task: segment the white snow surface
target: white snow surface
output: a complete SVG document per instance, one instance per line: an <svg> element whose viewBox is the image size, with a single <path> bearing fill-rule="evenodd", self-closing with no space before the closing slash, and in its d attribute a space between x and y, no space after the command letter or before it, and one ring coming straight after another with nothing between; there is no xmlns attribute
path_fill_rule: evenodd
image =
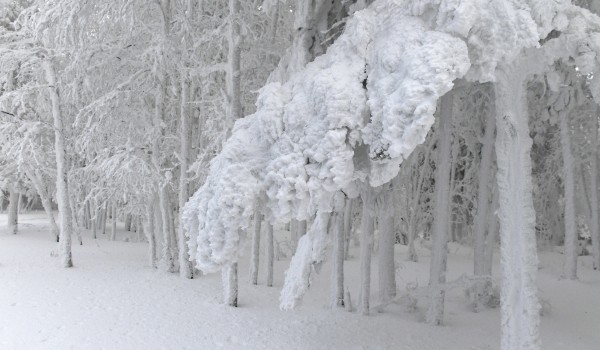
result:
<svg viewBox="0 0 600 350"><path fill-rule="evenodd" d="M278 295L289 260L276 260L274 288L264 286L264 271L259 272L259 286L251 286L248 272L249 256L244 255L240 262L240 308L233 308L221 305L221 281L219 275L208 275L190 281L146 267L147 244L91 238L90 232L83 231L84 246L73 246L75 268L65 270L49 252L56 250L56 244L50 241L45 213L21 215L20 234L7 236L4 226L0 226L0 350L69 349L182 349L285 349L318 350L322 349L479 350L496 350L500 345L499 309L472 313L460 288L451 290L447 297L446 326L432 327L424 324L425 299L420 299L416 313L407 313L401 305L391 305L383 312L368 317L329 308L329 263L323 264L323 273L314 280L301 309L291 312L279 311ZM540 254L541 263L538 282L543 297L552 304L551 311L541 319L542 347L546 350L595 350L600 342L600 304L596 301L600 291L600 272L592 270L591 257L580 258L580 281L560 280L562 254L548 251ZM396 251L398 288L401 295L410 281L427 286L429 251L419 247L420 263L406 262L406 248L397 244ZM448 281L472 271L471 248L450 245ZM360 283L358 259L353 258L346 263L346 286L356 302ZM277 229L276 241L289 240L289 234ZM134 235L123 231L123 224L119 223L118 238ZM377 295L377 282L373 281L373 295ZM0 223L6 222L6 215L0 215ZM498 271L499 263L495 260L494 271Z"/></svg>

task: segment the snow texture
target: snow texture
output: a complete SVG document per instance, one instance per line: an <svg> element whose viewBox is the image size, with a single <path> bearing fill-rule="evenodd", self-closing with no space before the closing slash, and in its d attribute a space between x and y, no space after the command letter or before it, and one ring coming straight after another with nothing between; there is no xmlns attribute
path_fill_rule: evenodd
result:
<svg viewBox="0 0 600 350"><path fill-rule="evenodd" d="M399 165L425 138L433 123L437 100L452 88L455 80L463 77L479 82L494 81L498 65L512 62L525 49L536 48L554 31L562 35L543 46L571 55L584 72L593 72L598 68L597 53L600 49L600 23L597 17L565 0L498 0L428 0L414 1L380 0L353 15L347 22L345 31L327 51L285 82L268 84L260 91L256 113L238 121L222 152L213 160L206 183L185 206L184 220L189 237L190 256L201 270L211 273L239 259L245 239L249 219L257 202L265 199L271 221L303 220L319 212L331 212L331 195L338 190L356 194L360 181L375 187L386 183L398 173ZM291 288L299 293L307 289L306 271L326 247L317 247L313 240L327 232L315 233L301 241L298 255L291 263L304 266L290 268L288 281L297 287ZM600 83L596 82L595 95L600 97Z"/></svg>

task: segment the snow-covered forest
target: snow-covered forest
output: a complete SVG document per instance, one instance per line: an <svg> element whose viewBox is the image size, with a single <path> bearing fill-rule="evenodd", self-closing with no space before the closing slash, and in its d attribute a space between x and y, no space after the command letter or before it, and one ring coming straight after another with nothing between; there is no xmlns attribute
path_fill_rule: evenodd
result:
<svg viewBox="0 0 600 350"><path fill-rule="evenodd" d="M600 349L600 203L599 199L600 43L600 0L0 0L0 349L478 349L476 350Z"/></svg>

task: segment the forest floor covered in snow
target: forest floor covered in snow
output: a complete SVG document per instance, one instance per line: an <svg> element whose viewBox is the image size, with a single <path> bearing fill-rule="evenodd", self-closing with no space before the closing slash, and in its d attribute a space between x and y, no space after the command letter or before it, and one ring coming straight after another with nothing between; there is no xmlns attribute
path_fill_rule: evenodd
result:
<svg viewBox="0 0 600 350"><path fill-rule="evenodd" d="M392 304L380 313L375 311L368 317L328 307L330 273L328 263L316 278L301 307L293 312L278 310L278 296L290 258L276 260L274 288L264 286L264 274L260 273L258 287L249 284L248 259L240 261L240 307L236 309L221 305L220 275L215 274L188 280L147 267L147 244L124 241L126 237L135 238L135 233L124 232L121 223L117 241L107 241L108 234L93 241L89 232L83 232L84 246L74 245L73 254L75 268L62 269L54 256L57 246L49 237L45 216L40 212L20 216L20 231L17 236L7 235L5 227L0 228L0 349L336 349L391 349L424 350L446 349L477 350L499 349L499 309L493 309L474 314L461 286L448 292L444 327L427 326L423 321L426 302L421 297L414 312L408 312L403 304ZM538 283L543 297L552 307L542 318L541 332L544 349L598 349L600 342L600 272L591 270L591 258L580 258L580 281L559 280L563 255L550 249L541 253ZM396 245L398 289L400 293L405 293L407 283L416 283L421 287L427 286L429 251L425 248L419 249L420 262L406 262L405 246ZM448 281L452 281L472 271L472 249L453 244L450 249ZM355 257L346 263L346 284L354 300L358 299L360 262ZM372 304L376 305L377 271L374 263ZM282 244L286 238L280 231L278 239ZM0 223L6 222L6 215L0 215ZM498 261L493 268L498 274Z"/></svg>

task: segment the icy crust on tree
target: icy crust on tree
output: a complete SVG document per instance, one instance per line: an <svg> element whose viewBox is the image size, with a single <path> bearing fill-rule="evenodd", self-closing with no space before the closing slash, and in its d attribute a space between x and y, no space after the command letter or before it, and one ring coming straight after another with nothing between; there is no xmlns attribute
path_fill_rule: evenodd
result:
<svg viewBox="0 0 600 350"><path fill-rule="evenodd" d="M453 87L453 80L464 75L470 67L466 44L461 40L446 33L427 30L426 23L419 18L405 16L392 12L380 20L381 25L370 44L367 60L367 81L368 103L371 113L371 120L363 131L363 141L370 146L369 157L373 162L369 178L371 185L375 187L386 183L398 174L398 165L410 155L416 146L424 142L426 136L434 122L434 115L438 99Z"/></svg>
<svg viewBox="0 0 600 350"><path fill-rule="evenodd" d="M255 205L262 201L270 221L286 221L292 218L304 219L331 211L331 195L339 190L356 195L359 182L375 186L386 183L398 173L400 164L424 139L431 126L438 99L452 88L454 80L464 77L482 82L495 81L498 68L511 62L525 50L542 47L558 52L561 45L585 71L595 72L600 45L598 25L597 17L565 0L543 1L539 0L519 1L450 0L412 1L380 0L350 18L343 33L328 51L286 82L267 85L259 95L256 113L237 122L222 152L213 160L206 183L184 207L184 223L190 239L190 255L200 269L210 273L238 260L246 234L246 229ZM310 270L324 259L328 241L323 225L317 225L303 240L287 274L282 301L283 308L295 307L310 283ZM552 30L559 38L553 39Z"/></svg>
<svg viewBox="0 0 600 350"><path fill-rule="evenodd" d="M397 20L403 9L390 1L381 6L359 12L349 21L345 32L330 48L326 54L318 58L285 84L274 83L263 88L258 99L256 113L237 122L222 152L213 160L207 181L184 208L185 227L190 238L190 253L200 269L211 273L238 259L248 222L257 200L266 194L266 207L272 220L306 219L317 211L329 212L331 194L342 189L356 193L356 183L368 177L372 186L384 183L398 173L398 165L424 138L432 125L437 99L452 88L454 80L464 75L469 67L466 45L458 39L443 33L427 32L425 23L416 18L406 18L406 23ZM366 165L355 152L362 145L372 143L391 151L383 159L373 151ZM387 45L385 37L393 41L393 46ZM418 51L407 56L407 51ZM374 101L367 104L367 97Z"/></svg>

